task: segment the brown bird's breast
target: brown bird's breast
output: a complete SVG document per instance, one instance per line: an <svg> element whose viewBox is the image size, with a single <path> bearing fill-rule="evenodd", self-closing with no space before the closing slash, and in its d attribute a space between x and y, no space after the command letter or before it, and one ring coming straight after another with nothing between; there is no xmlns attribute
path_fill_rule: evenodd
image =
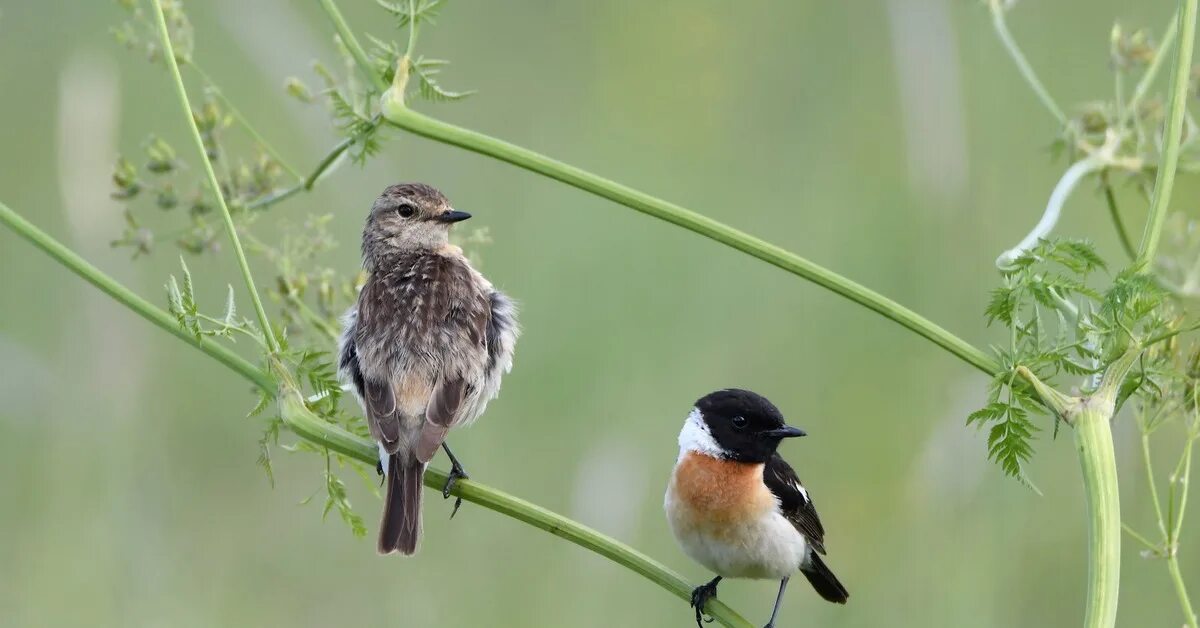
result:
<svg viewBox="0 0 1200 628"><path fill-rule="evenodd" d="M733 534L747 522L756 521L777 507L777 500L763 482L763 464L738 462L720 459L696 452L687 452L677 464L672 478L669 496L672 521L684 532L689 529L699 531L718 537Z"/></svg>

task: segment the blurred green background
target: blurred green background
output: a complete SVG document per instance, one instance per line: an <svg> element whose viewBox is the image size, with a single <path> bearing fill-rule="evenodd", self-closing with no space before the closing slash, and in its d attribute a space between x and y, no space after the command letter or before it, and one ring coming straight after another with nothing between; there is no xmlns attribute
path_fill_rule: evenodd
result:
<svg viewBox="0 0 1200 628"><path fill-rule="evenodd" d="M661 513L661 496L676 453L675 436L693 400L712 389L737 385L764 393L812 435L783 448L819 504L828 532L829 562L853 594L846 608L824 603L800 581L788 591L780 626L1054 626L1081 621L1086 533L1080 479L1069 436L1043 440L1029 472L1046 494L1036 497L985 460L984 436L963 422L984 397L984 376L899 327L795 277L709 241L552 181L455 149L389 130L383 154L363 169L346 164L314 191L272 211L281 221L334 212L338 267L358 267L357 239L368 204L386 184L410 179L434 183L490 230L495 242L480 251L491 280L521 301L525 333L501 397L478 425L452 439L473 477L591 525L653 555L697 583L711 577L676 549ZM885 293L981 346L996 339L980 313L998 277L992 261L1030 228L1065 165L1046 150L1057 128L1021 80L993 34L985 7L967 0L492 2L458 0L421 36L422 53L455 61L443 83L481 92L463 103L418 108L609 176L757 234ZM132 315L5 230L0 230L0 537L0 624L26 626L396 625L407 626L688 626L687 605L630 572L544 533L467 503L451 523L447 504L428 493L423 551L413 559L384 558L317 507L296 504L321 486L317 458L280 453L274 491L255 464L259 422L242 418L255 401L245 382ZM121 230L120 206L109 199L111 166L118 151L136 155L150 132L165 136L200 173L164 71L114 44L107 29L124 18L113 2L0 2L0 199L148 298L165 306L161 285L178 264L170 245L137 262L107 245ZM209 0L189 2L198 60L286 157L307 171L336 139L323 109L287 99L281 85L290 74L316 85L311 60L338 65L330 27L315 2ZM1032 62L1063 105L1111 97L1107 37L1113 20L1162 33L1172 2L1021 2L1009 22ZM1182 621L1163 563L1141 559L1134 541L1125 542L1120 624L1177 627ZM1115 427L1126 519L1145 531L1153 529L1133 426L1126 416ZM1113 261L1120 255L1096 190L1084 185L1068 205L1062 232L1091 237ZM742 581L722 584L721 597L759 624L769 615L775 584ZM191 259L202 301L217 309L236 271L227 256ZM356 30L402 40L375 3L346 0L341 7ZM1200 590L1200 546L1190 524L1182 561L1188 583ZM351 497L374 532L379 501L351 474ZM1123 192L1130 225L1140 225L1143 203ZM1156 442L1164 470L1176 451L1166 436ZM1184 182L1176 207L1190 207L1197 188Z"/></svg>

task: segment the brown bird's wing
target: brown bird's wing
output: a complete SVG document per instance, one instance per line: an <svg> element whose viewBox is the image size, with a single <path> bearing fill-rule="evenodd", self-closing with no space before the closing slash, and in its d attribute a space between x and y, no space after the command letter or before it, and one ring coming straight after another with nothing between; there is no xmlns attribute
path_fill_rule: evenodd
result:
<svg viewBox="0 0 1200 628"><path fill-rule="evenodd" d="M452 360L434 388L426 410L426 420L422 427L416 452L419 460L428 461L436 454L450 428L466 419L469 409L468 397L477 390L478 382L484 375L484 364L456 364ZM467 361L477 354L479 358L487 355L487 333L490 315L490 301L476 290L462 305L448 309L445 321L446 332L454 346L448 349L459 352Z"/></svg>
<svg viewBox="0 0 1200 628"><path fill-rule="evenodd" d="M820 554L826 554L823 543L824 529L813 504L794 471L783 458L776 453L765 464L763 475L765 484L779 501L781 514L803 535L811 546Z"/></svg>
<svg viewBox="0 0 1200 628"><path fill-rule="evenodd" d="M380 317L386 315L387 310L379 301L386 296L386 287L375 281L368 281L361 292L356 309L352 313L352 320L343 338L339 366L349 377L363 403L366 417L372 434L379 438L387 452L394 453L399 445L400 431L400 418L397 413L397 402L392 382L372 377L364 373L360 363L360 348L358 344L376 334L381 323Z"/></svg>

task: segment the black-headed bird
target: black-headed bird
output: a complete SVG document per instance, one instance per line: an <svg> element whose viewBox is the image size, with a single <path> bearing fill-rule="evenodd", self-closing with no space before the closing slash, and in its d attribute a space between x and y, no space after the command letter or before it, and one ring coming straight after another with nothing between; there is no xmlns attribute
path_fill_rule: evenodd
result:
<svg viewBox="0 0 1200 628"><path fill-rule="evenodd" d="M441 446L453 464L442 494L447 498L456 479L468 477L444 441L450 428L472 423L499 392L501 376L510 370L518 332L515 305L470 265L460 248L449 243L449 228L472 215L453 209L441 192L425 184L411 183L388 186L373 204L363 232L362 255L368 277L355 305L347 313L339 351L339 373L351 383L364 409L370 432L380 450L379 470L385 477L386 495L378 540L378 552L414 554L420 534L421 489L425 467Z"/></svg>
<svg viewBox="0 0 1200 628"><path fill-rule="evenodd" d="M776 451L782 439L806 435L801 429L786 424L780 411L766 398L747 390L727 389L709 394L696 402L679 435L679 456L667 489L664 504L670 529L687 555L718 575L693 591L691 603L700 626L706 601L716 596L718 583L724 578L772 579L780 581L777 597L767 628L773 628L789 578L799 570L823 599L844 605L850 595L824 562L824 530L810 497L787 462Z"/></svg>

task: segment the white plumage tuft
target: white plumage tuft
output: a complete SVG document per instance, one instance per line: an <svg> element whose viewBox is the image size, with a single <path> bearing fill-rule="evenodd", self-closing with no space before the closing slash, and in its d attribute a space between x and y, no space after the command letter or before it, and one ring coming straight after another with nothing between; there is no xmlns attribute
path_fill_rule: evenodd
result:
<svg viewBox="0 0 1200 628"><path fill-rule="evenodd" d="M689 451L703 454L717 458L724 457L725 452L715 441L699 409L694 407L689 414L679 435L680 458Z"/></svg>

